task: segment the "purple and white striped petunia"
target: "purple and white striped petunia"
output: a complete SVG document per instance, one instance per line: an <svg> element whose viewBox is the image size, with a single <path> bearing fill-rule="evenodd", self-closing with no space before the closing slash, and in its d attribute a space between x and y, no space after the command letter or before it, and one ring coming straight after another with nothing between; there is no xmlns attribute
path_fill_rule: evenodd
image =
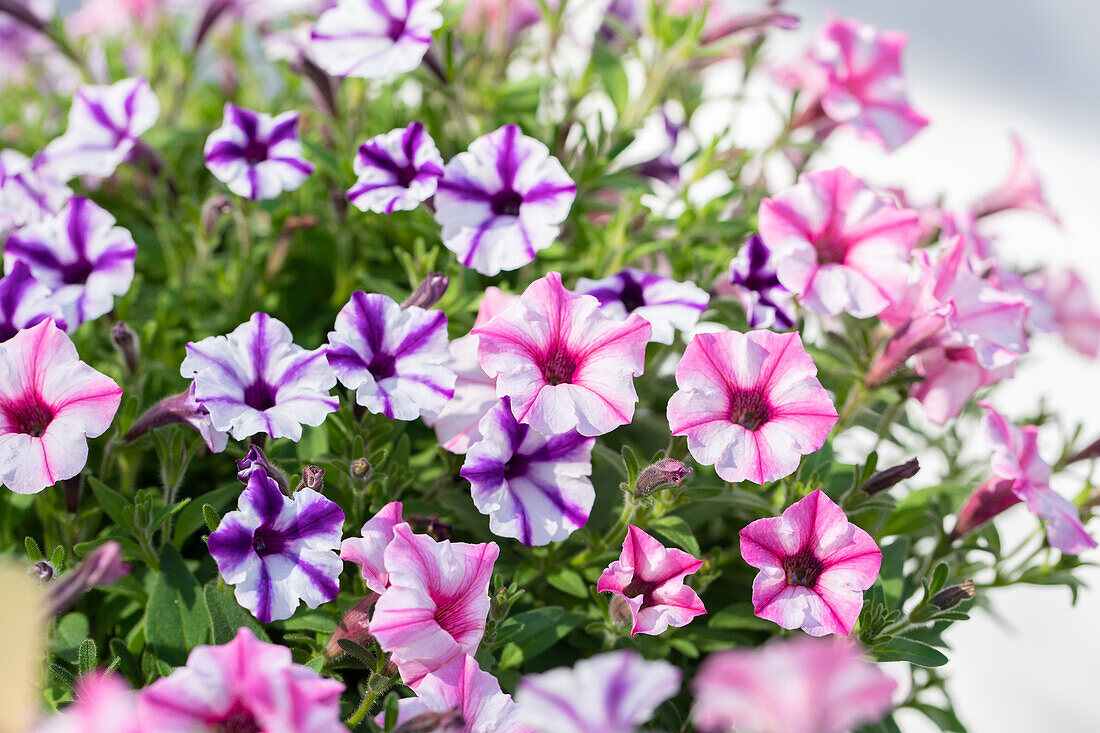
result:
<svg viewBox="0 0 1100 733"><path fill-rule="evenodd" d="M231 103L225 103L223 124L207 138L204 154L207 167L216 178L225 183L231 192L254 201L273 199L283 192L296 190L312 173L314 166L304 156L297 128L300 114L296 111L290 111L274 116L239 107Z"/></svg>
<svg viewBox="0 0 1100 733"><path fill-rule="evenodd" d="M794 294L781 284L776 273L776 261L758 234L754 234L746 243L731 262L729 270L729 283L734 289L746 313L749 327L753 329L770 328L776 330L786 330L792 328L795 322Z"/></svg>
<svg viewBox="0 0 1100 733"><path fill-rule="evenodd" d="M548 437L517 422L505 397L482 419L479 428L481 440L470 447L459 475L470 481L474 503L478 510L490 517L490 530L498 536L518 538L524 545L535 546L563 540L586 524L595 498L594 488L590 480L592 450L596 439L583 437L575 431Z"/></svg>
<svg viewBox="0 0 1100 733"><path fill-rule="evenodd" d="M518 125L506 125L475 140L467 151L459 154L448 163L435 196L436 218L442 227L442 238L445 246L457 255L461 264L485 275L494 275L503 270L514 270L532 261L537 252L552 245L575 199L576 187L560 163L543 143L522 134Z"/></svg>
<svg viewBox="0 0 1100 733"><path fill-rule="evenodd" d="M579 278L575 289L578 293L592 295L600 301L600 310L618 320L624 320L633 312L648 321L652 327L651 341L664 344L672 344L675 331L688 332L694 329L709 302L709 295L693 283L683 283L651 273L635 269L627 269L618 274L598 280Z"/></svg>
<svg viewBox="0 0 1100 733"><path fill-rule="evenodd" d="M291 331L281 322L264 313L256 313L228 335L211 337L186 345L187 355L180 366L181 376L193 379L195 398L208 410L215 429L229 432L235 439L242 440L258 433L264 433L274 438L287 437L294 441L301 439L302 425L319 426L340 404L329 392L336 383L336 378L324 357L324 349L307 350L293 343Z"/></svg>
<svg viewBox="0 0 1100 733"><path fill-rule="evenodd" d="M441 27L443 19L439 9L442 0L341 0L322 14L313 27L309 55L320 67L333 76L385 79L417 69L430 45L432 32Z"/></svg>
<svg viewBox="0 0 1100 733"><path fill-rule="evenodd" d="M48 216L57 214L72 195L71 190L51 174L41 157L30 159L15 150L0 150L0 239L4 238L12 229L39 221Z"/></svg>
<svg viewBox="0 0 1100 733"><path fill-rule="evenodd" d="M217 529L208 537L208 546L224 582L234 586L237 601L263 623L290 618L302 600L312 609L335 598L339 590L338 578L344 566L337 553L340 545L344 514L338 505L312 489L301 488L289 499L279 489L275 481L262 471L253 471L239 499L238 510L226 513Z"/></svg>
<svg viewBox="0 0 1100 733"><path fill-rule="evenodd" d="M82 175L109 177L134 149L140 135L152 127L160 113L160 105L147 80L143 78L129 78L110 85L84 85L74 94L65 134L51 142L43 152L46 166L51 174L64 181Z"/></svg>
<svg viewBox="0 0 1100 733"><path fill-rule="evenodd" d="M52 318L60 327L64 328L64 322L60 307L52 300L49 288L34 279L27 264L19 260L7 275L0 277L0 342L4 342L16 335L21 329L28 328L48 318Z"/></svg>
<svg viewBox="0 0 1100 733"><path fill-rule="evenodd" d="M134 263L137 247L130 233L116 224L114 217L94 203L84 197L73 197L57 215L21 228L9 236L4 253L5 272L11 273L19 261L25 262L35 279L51 290L53 299L62 309L69 330L109 312L113 307L115 297L124 295L129 289L134 275Z"/></svg>
<svg viewBox="0 0 1100 733"><path fill-rule="evenodd" d="M420 415L435 416L454 394L455 375L446 365L449 359L446 318L442 311L424 309L413 305L404 309L389 296L356 291L337 316L334 331L329 333L328 362L342 385L356 391L356 402L370 411L393 419L414 420Z"/></svg>
<svg viewBox="0 0 1100 733"><path fill-rule="evenodd" d="M388 214L398 210L412 210L435 193L439 179L443 174L443 160L430 135L424 132L424 125L414 121L408 127L373 137L360 146L354 165L358 180L348 192L349 201L360 210Z"/></svg>

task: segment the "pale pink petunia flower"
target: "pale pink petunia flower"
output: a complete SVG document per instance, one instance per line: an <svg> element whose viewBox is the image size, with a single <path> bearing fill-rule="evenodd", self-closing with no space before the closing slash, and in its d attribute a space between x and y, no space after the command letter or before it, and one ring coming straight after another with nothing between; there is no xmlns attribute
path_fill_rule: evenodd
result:
<svg viewBox="0 0 1100 733"><path fill-rule="evenodd" d="M361 537L348 537L341 542L340 555L342 560L359 565L366 586L372 591L381 595L389 585L389 574L385 567L385 550L393 539L395 526L402 523L402 503L394 500L381 508L361 529Z"/></svg>
<svg viewBox="0 0 1100 733"><path fill-rule="evenodd" d="M849 522L843 511L819 489L785 509L782 516L756 520L740 531L740 552L746 563L761 570L754 579L752 599L756 616L775 622L786 630L799 628L813 636L831 634L846 635L851 633L863 605L863 592L875 583L883 555L868 532Z"/></svg>
<svg viewBox="0 0 1100 733"><path fill-rule="evenodd" d="M493 569L499 550L495 543L476 544L437 542L427 535L414 534L407 523L394 526L394 536L384 551L385 570L389 575L389 585L379 599L370 622L370 632L396 665L404 682L412 687L427 674L439 669L458 656L475 653L484 633L490 600L488 591Z"/></svg>
<svg viewBox="0 0 1100 733"><path fill-rule="evenodd" d="M34 729L34 733L140 733L146 733L138 722L136 695L119 675L96 671L84 675L77 680L74 691L74 701L59 713L50 717L42 724Z"/></svg>
<svg viewBox="0 0 1100 733"><path fill-rule="evenodd" d="M916 356L913 362L914 371L923 379L912 386L910 396L921 404L927 417L938 425L943 425L958 416L977 391L1011 377L1015 370L1014 365L993 369L984 368L979 362L976 353L972 348L936 346L923 351Z"/></svg>
<svg viewBox="0 0 1100 733"><path fill-rule="evenodd" d="M1028 210L1045 216L1055 223L1060 225L1060 220L1047 201L1044 195L1040 178L1028 159L1027 151L1018 135L1012 134L1011 139L1013 150L1013 163L1008 177L1002 185L972 204L971 209L976 219L1012 209Z"/></svg>
<svg viewBox="0 0 1100 733"><path fill-rule="evenodd" d="M651 325L637 314L619 323L600 313L598 301L592 296L578 295L563 287L559 273L552 272L531 284L517 302L471 333L479 335L478 358L487 375L496 378L497 396L510 396L512 411L518 421L546 434L560 434L574 429L584 436L599 436L632 420L637 397L632 378L643 373L645 348L651 334Z"/></svg>
<svg viewBox="0 0 1100 733"><path fill-rule="evenodd" d="M102 435L111 424L121 401L122 389L112 380L80 360L75 346L50 318L24 330L0 345L0 419L0 483L19 494L36 493L60 481L75 476L83 469L88 457L87 439Z"/></svg>
<svg viewBox="0 0 1100 733"><path fill-rule="evenodd" d="M719 476L732 483L747 480L762 484L787 476L796 469L802 457L819 449L839 417L831 400L816 377L817 369L797 333L779 334L760 329L746 333L730 331L697 334L688 345L676 371L678 390L669 401L667 415L673 435L687 435L690 454L701 464L714 466Z"/></svg>
<svg viewBox="0 0 1100 733"><path fill-rule="evenodd" d="M879 314L889 303L892 294L908 284L910 255L919 235L919 221L915 211L898 208L890 199L875 192L845 168L841 168L802 174L795 186L761 202L759 213L759 234L775 259L778 279L783 286L797 294L800 304L818 312L835 316L845 311L859 319Z"/></svg>
<svg viewBox="0 0 1100 733"><path fill-rule="evenodd" d="M704 660L693 683L695 701L691 718L695 726L702 733L716 733L733 730L745 733L842 733L879 720L893 707L891 697L897 686L893 679L874 664L865 660L858 644L845 640L824 640L801 637L772 641L761 648L728 650L712 654Z"/></svg>
<svg viewBox="0 0 1100 733"><path fill-rule="evenodd" d="M1003 269L997 271L998 281L1004 289L1027 298L1031 305L1028 322L1029 330L1059 334L1068 345L1083 355L1095 358L1100 352L1100 310L1086 283L1076 271L1066 268L1047 267L1025 276Z"/></svg>
<svg viewBox="0 0 1100 733"><path fill-rule="evenodd" d="M633 620L631 636L641 633L655 635L662 633L670 626L677 627L685 626L696 616L707 612L697 592L684 584L685 577L698 571L704 562L676 548L666 548L656 539L634 526L629 525L620 558L609 565L597 582L597 592L611 592L625 599L629 607Z"/></svg>

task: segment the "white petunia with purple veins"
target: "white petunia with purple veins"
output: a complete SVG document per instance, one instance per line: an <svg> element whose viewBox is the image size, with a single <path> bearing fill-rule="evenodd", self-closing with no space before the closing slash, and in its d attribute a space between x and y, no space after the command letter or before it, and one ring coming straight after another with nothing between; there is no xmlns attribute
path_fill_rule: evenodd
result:
<svg viewBox="0 0 1100 733"><path fill-rule="evenodd" d="M254 201L273 199L285 191L294 191L313 173L314 165L304 158L302 145L298 135L299 112L290 111L274 116L239 107L231 103L225 103L223 124L208 137L203 151L207 167L216 178L226 184L231 192Z"/></svg>
<svg viewBox="0 0 1100 733"><path fill-rule="evenodd" d="M494 275L503 270L514 270L532 261L537 252L551 246L575 200L576 186L560 163L543 143L522 134L518 125L506 125L475 140L467 151L457 155L446 166L435 197L436 218L442 227L442 238L445 246L456 254L461 264L485 275Z"/></svg>
<svg viewBox="0 0 1100 733"><path fill-rule="evenodd" d="M595 497L591 479L591 453L596 440L572 431L560 435L546 436L515 420L506 397L482 419L479 425L481 440L470 447L459 475L470 481L475 507L490 518L490 530L498 536L518 538L524 545L535 546L563 540L587 522Z"/></svg>
<svg viewBox="0 0 1100 733"><path fill-rule="evenodd" d="M385 79L417 69L430 45L432 33L441 27L443 19L439 9L442 0L341 0L321 14L313 28L309 53L316 64L333 76Z"/></svg>
<svg viewBox="0 0 1100 733"><path fill-rule="evenodd" d="M794 294L780 283L776 271L776 259L758 234L754 234L744 245L729 265L729 284L736 293L746 313L749 327L753 329L768 328L779 331L793 328L795 321Z"/></svg>
<svg viewBox="0 0 1100 733"><path fill-rule="evenodd" d="M414 306L403 308L387 296L356 291L336 317L335 330L329 333L328 361L340 382L349 389L355 390L357 403L373 413L400 420L412 420L421 415L430 417L437 415L454 393L456 375L446 365L449 360L446 317L442 311L425 309Z"/></svg>
<svg viewBox="0 0 1100 733"><path fill-rule="evenodd" d="M102 178L111 176L132 151L141 135L153 126L160 114L160 105L147 80L143 78L129 78L110 85L84 85L74 94L65 134L48 144L43 153L48 171L59 179L68 180L76 176L89 175Z"/></svg>
<svg viewBox="0 0 1100 733"><path fill-rule="evenodd" d="M578 293L591 295L599 299L601 312L618 320L624 320L634 312L652 325L651 341L671 345L676 331L691 332L709 303L709 294L692 283L685 283L636 269L627 269L620 273L598 280L579 278L574 290Z"/></svg>
<svg viewBox="0 0 1100 733"><path fill-rule="evenodd" d="M349 201L360 210L388 214L401 210L412 210L435 193L439 179L443 174L443 160L432 139L424 130L422 123L414 122L406 128L395 129L388 133L370 138L360 146L354 165L358 180L348 192Z"/></svg>
<svg viewBox="0 0 1100 733"><path fill-rule="evenodd" d="M115 297L124 295L130 288L134 275L134 264L137 248L130 232L116 225L114 217L97 205L84 197L72 197L57 215L18 229L9 236L4 251L5 272L12 273L18 262L25 263L34 279L51 290L53 301L61 307L69 330L73 330L83 322L97 318L112 310Z"/></svg>
<svg viewBox="0 0 1100 733"><path fill-rule="evenodd" d="M238 503L238 510L226 514L217 528L208 538L208 546L224 582L234 586L237 601L263 623L290 618L302 600L312 609L335 598L339 592L338 578L344 565L337 553L340 546L344 514L337 504L311 489L299 489L290 499L280 492L276 483L262 471L253 471Z"/></svg>
<svg viewBox="0 0 1100 733"><path fill-rule="evenodd" d="M48 318L52 318L63 329L65 325L60 307L52 300L50 290L34 279L27 264L19 260L8 274L0 278L0 344L16 335L20 330L31 327Z"/></svg>
<svg viewBox="0 0 1100 733"><path fill-rule="evenodd" d="M329 394L337 379L324 356L324 349L307 350L293 343L293 336L285 324L264 313L257 313L226 336L214 336L186 345L187 355L180 366L181 376L193 379L195 399L208 411L215 430L228 431L235 439L242 440L260 432L275 438L287 437L296 442L302 436L302 425L319 426L339 405L339 401Z"/></svg>
<svg viewBox="0 0 1100 733"><path fill-rule="evenodd" d="M37 222L59 211L72 195L71 189L51 174L41 158L30 159L15 150L0 150L0 240L14 228Z"/></svg>

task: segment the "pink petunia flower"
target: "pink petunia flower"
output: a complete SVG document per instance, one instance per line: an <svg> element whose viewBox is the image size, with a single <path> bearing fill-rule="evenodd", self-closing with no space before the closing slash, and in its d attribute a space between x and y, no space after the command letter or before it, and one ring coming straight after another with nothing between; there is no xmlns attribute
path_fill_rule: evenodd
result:
<svg viewBox="0 0 1100 733"><path fill-rule="evenodd" d="M719 476L732 483L747 480L762 484L787 476L797 468L801 457L819 449L839 417L829 396L816 377L817 369L797 333L779 334L760 329L746 333L730 331L697 334L688 345L675 373L678 389L669 402L667 413L672 435L687 435L690 454L701 464L714 466Z"/></svg>
<svg viewBox="0 0 1100 733"><path fill-rule="evenodd" d="M794 125L813 124L817 126L849 125L861 137L878 143L891 152L910 139L928 124L928 119L913 109L907 98L906 83L901 71L901 55L908 40L903 32L880 31L855 19L838 19L830 17L819 33L804 59L793 67L779 71L779 82L800 91L805 103Z"/></svg>
<svg viewBox="0 0 1100 733"><path fill-rule="evenodd" d="M943 425L958 416L966 405L980 389L991 386L1012 376L1015 370L1013 365L992 369L981 366L976 353L972 348L938 346L923 351L917 355L913 362L913 369L922 379L911 387L910 396L921 404L927 417L936 424Z"/></svg>
<svg viewBox="0 0 1100 733"><path fill-rule="evenodd" d="M138 721L136 696L122 678L117 675L97 671L81 676L76 683L73 703L34 729L34 733L96 733L109 731L113 733L145 733Z"/></svg>
<svg viewBox="0 0 1100 733"><path fill-rule="evenodd" d="M664 701L676 695L680 687L681 672L665 660L648 661L631 648L602 654L578 662L571 668L557 668L541 674L528 674L520 680L516 693L520 722L533 733L632 733L652 718L655 711Z"/></svg>
<svg viewBox="0 0 1100 733"><path fill-rule="evenodd" d="M1081 521L1078 507L1050 488L1051 467L1038 453L1038 427L1033 425L1017 426L1009 422L986 402L980 404L986 410L985 427L994 447L991 463L992 472L999 478L1011 482L1011 490L1035 514L1048 522L1047 531L1048 540L1052 546L1068 554L1078 554L1098 544L1086 531Z"/></svg>
<svg viewBox="0 0 1100 733"><path fill-rule="evenodd" d="M397 666L405 683L413 686L427 674L439 669L457 657L475 652L483 636L490 602L488 591L494 564L500 551L496 543L472 544L434 541L431 537L413 533L406 523L394 526L394 536L383 553L390 584L378 600L370 622L370 632Z"/></svg>
<svg viewBox="0 0 1100 733"><path fill-rule="evenodd" d="M1055 223L1060 225L1060 219L1050 206L1044 195L1040 178L1028 158L1026 149L1018 135L1012 134L1011 139L1013 150L1013 161L1011 170L1007 179L999 188L982 197L971 206L974 217L978 219L1004 211L1013 209L1028 210L1045 216Z"/></svg>
<svg viewBox="0 0 1100 733"><path fill-rule="evenodd" d="M602 311L618 320L624 320L632 313L639 315L651 324L653 330L651 338L654 342L671 345L676 330L687 334L694 329L709 302L709 295L693 283L683 283L651 273L634 269L627 269L620 273L600 280L578 279L575 292L594 296L599 300Z"/></svg>
<svg viewBox="0 0 1100 733"><path fill-rule="evenodd" d="M444 162L430 135L425 132L422 122L413 122L406 128L395 129L388 133L370 138L360 146L354 165L357 182L348 192L349 201L360 210L388 214L401 210L412 210L435 193L440 178L443 174Z"/></svg>
<svg viewBox="0 0 1100 733"><path fill-rule="evenodd" d="M776 273L781 285L798 295L799 302L812 310L832 315L846 312L858 318L865 318L878 314L891 302L891 295L908 285L910 253L920 235L917 212L899 208L888 198L873 191L844 167L834 169L802 174L794 186L772 198L765 198L761 203L759 213L760 236L776 261Z"/></svg>
<svg viewBox="0 0 1100 733"><path fill-rule="evenodd" d="M665 547L656 539L630 524L619 560L612 562L598 579L597 592L611 592L625 599L630 609L633 620L631 637L639 633L658 635L670 626L683 627L696 616L707 612L696 591L683 584L685 577L698 571L704 562L678 549Z"/></svg>
<svg viewBox="0 0 1100 733"><path fill-rule="evenodd" d="M223 125L208 136L204 149L205 165L216 178L226 184L231 192L254 201L273 199L283 192L297 190L313 172L315 166L304 158L302 145L298 135L299 112L291 111L274 116L239 107L227 101L224 108Z"/></svg>
<svg viewBox="0 0 1100 733"><path fill-rule="evenodd" d="M1028 328L1035 331L1058 333L1069 346L1085 356L1096 357L1100 352L1100 311L1086 283L1077 272L1066 268L1045 268L1024 277L1000 267L997 272L998 283L1006 290L1027 298L1031 305L1028 322Z"/></svg>
<svg viewBox="0 0 1100 733"><path fill-rule="evenodd" d="M307 667L294 663L289 648L259 641L250 629L241 626L233 640L221 646L200 645L191 651L185 666L158 680L140 692L138 698L140 722L143 730L161 733L214 733L220 731L307 731L314 733L348 733L340 719L340 697L345 685L335 680L323 678Z"/></svg>
<svg viewBox="0 0 1100 733"><path fill-rule="evenodd" d="M869 533L848 521L842 510L819 489L785 509L781 517L758 519L740 531L740 551L745 562L760 570L753 583L753 603L756 616L773 621L785 629L799 628L813 636L850 634L863 606L863 591L874 585L883 555Z"/></svg>
<svg viewBox="0 0 1100 733"><path fill-rule="evenodd" d="M394 537L394 528L403 522L401 501L394 501L387 504L362 526L360 537L350 537L343 540L340 547L340 556L342 560L359 565L366 585L372 592L383 594L389 585L389 574L385 567L385 551Z"/></svg>
<svg viewBox="0 0 1100 733"><path fill-rule="evenodd" d="M417 68L430 46L432 33L441 27L443 19L439 9L442 0L339 0L321 14L313 27L310 55L317 65L333 76L356 77L385 80Z"/></svg>
<svg viewBox="0 0 1100 733"><path fill-rule="evenodd" d="M695 701L691 719L697 729L705 733L735 730L747 733L842 733L879 720L891 709L896 683L877 666L863 659L859 645L845 640L822 640L803 637L772 641L761 648L728 650L712 654L704 660L693 683Z"/></svg>
<svg viewBox="0 0 1100 733"><path fill-rule="evenodd" d="M643 374L645 347L651 336L651 324L635 314L623 322L616 322L599 312L599 302L592 296L578 295L564 288L559 273L552 272L531 284L517 302L471 333L479 335L478 358L487 375L496 378L497 396L510 396L512 411L518 421L550 436L576 429L583 436L598 436L631 421L637 399L632 377Z"/></svg>
<svg viewBox="0 0 1100 733"><path fill-rule="evenodd" d="M122 389L111 379L79 360L76 348L50 318L18 333L0 347L0 426L0 483L19 494L36 493L60 481L75 476L83 469L88 457L87 439L102 435L111 424L121 401Z"/></svg>

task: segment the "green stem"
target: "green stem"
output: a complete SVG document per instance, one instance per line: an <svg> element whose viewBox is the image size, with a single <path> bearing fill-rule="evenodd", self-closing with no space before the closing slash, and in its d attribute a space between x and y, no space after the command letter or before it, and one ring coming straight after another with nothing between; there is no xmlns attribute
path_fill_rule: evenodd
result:
<svg viewBox="0 0 1100 733"><path fill-rule="evenodd" d="M353 729L366 718L373 706L380 692L379 690L374 690L368 689L356 711L345 721L345 725L349 728Z"/></svg>

